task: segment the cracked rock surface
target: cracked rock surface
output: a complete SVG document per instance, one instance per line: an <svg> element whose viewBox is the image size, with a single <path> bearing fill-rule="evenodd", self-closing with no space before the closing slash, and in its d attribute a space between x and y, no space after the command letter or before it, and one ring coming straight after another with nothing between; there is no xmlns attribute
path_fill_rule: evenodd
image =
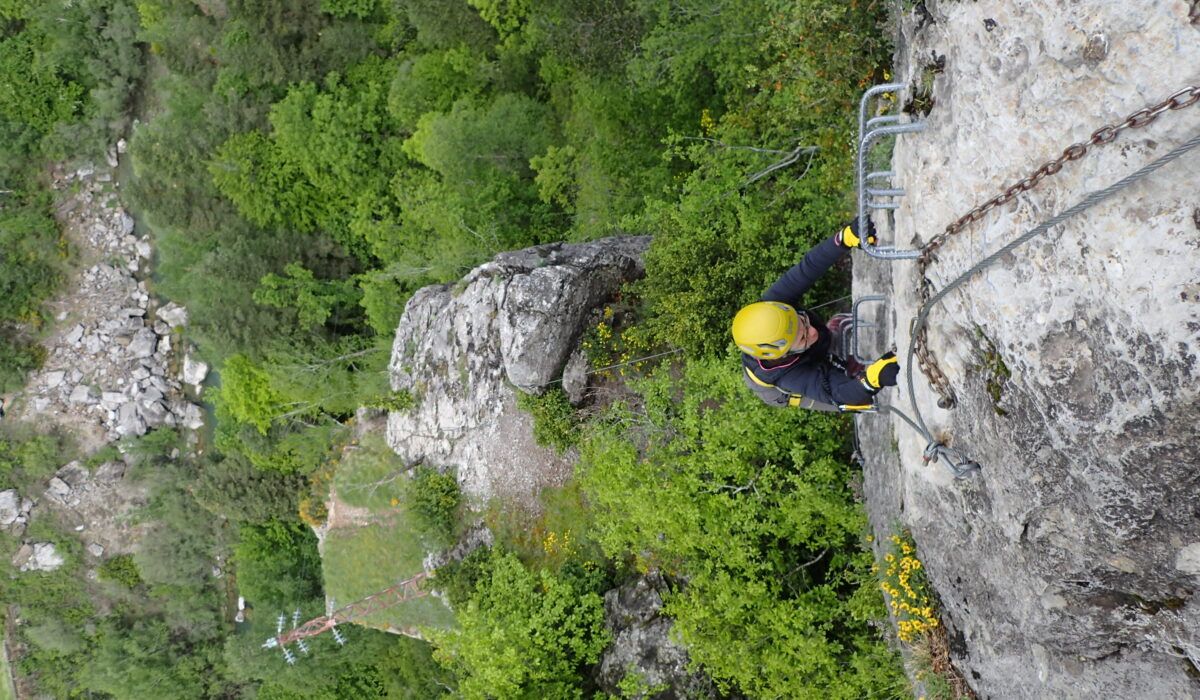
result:
<svg viewBox="0 0 1200 700"><path fill-rule="evenodd" d="M1196 152L1032 241L953 292L930 314L930 344L957 395L958 406L941 410L925 376L913 368L916 402L931 431L983 465L980 475L956 482L943 465L922 465L923 439L903 424L880 415L859 417L869 511L879 540L898 523L911 529L942 602L955 663L981 698L1200 698L1200 681L1188 652L1200 663L1200 524L1194 498L1200 479L1200 293L1196 273L1200 250L1200 156ZM925 132L900 139L892 156L898 184L910 193L891 217L876 215L884 242L913 247L1095 130L1200 81L1200 26L1189 19L1190 2L1138 3L1052 1L1037 3L924 3L925 13L905 12L901 26L896 80L932 89ZM942 247L928 275L938 291L977 261L1095 190L1106 187L1200 133L1199 105L1166 113L1150 126L1127 131L970 226ZM915 262L882 263L862 256L855 259L855 294L888 293L889 308L872 311L888 330L864 342L865 353L898 346L902 363L909 346L908 327L918 308ZM905 375L888 400L909 411Z"/></svg>
<svg viewBox="0 0 1200 700"><path fill-rule="evenodd" d="M543 487L561 485L572 474L573 454L562 455L534 443L530 416L516 407L517 390L539 393L563 376L564 367L581 353L578 347L590 311L616 294L621 284L644 275L641 256L649 242L649 237L617 237L581 244L551 244L503 254L475 269L455 285L429 286L418 291L408 303L395 336L390 367L392 389L411 391L417 403L413 409L390 413L387 433L389 445L410 464L424 463L435 468L455 468L464 492L479 504L494 497L536 509L537 494Z"/></svg>

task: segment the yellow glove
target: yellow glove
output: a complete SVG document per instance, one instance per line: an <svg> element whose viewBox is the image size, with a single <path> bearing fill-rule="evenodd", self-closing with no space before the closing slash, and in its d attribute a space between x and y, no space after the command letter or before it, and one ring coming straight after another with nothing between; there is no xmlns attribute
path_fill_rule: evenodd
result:
<svg viewBox="0 0 1200 700"><path fill-rule="evenodd" d="M896 386L900 367L894 352L888 352L866 368L862 383L869 391L876 392L886 386Z"/></svg>
<svg viewBox="0 0 1200 700"><path fill-rule="evenodd" d="M856 218L844 224L834 238L838 245L848 248L860 247L863 238L856 229L858 224L858 219ZM872 220L867 216L866 221L867 229L865 239L868 244L874 246L876 241L875 228Z"/></svg>

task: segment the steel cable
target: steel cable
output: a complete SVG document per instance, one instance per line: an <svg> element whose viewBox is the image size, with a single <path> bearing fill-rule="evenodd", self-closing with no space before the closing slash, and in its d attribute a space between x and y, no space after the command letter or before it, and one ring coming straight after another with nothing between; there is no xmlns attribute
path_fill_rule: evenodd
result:
<svg viewBox="0 0 1200 700"><path fill-rule="evenodd" d="M915 344L912 339L916 337L926 323L930 310L948 294L966 282L977 273L993 264L1002 257L1028 241L1141 180L1200 145L1200 132L1190 140L1163 156L1110 186L1093 192L1072 207L1049 219L986 257L948 284L922 305L910 330L910 340L905 367L910 405L917 424L906 418L929 442L925 453L927 462L932 455L945 456L957 478L963 478L978 469L978 465L967 461L969 466L955 465L951 460L955 451L933 440L917 403L912 376L913 359ZM902 413L891 407L883 407L903 417Z"/></svg>

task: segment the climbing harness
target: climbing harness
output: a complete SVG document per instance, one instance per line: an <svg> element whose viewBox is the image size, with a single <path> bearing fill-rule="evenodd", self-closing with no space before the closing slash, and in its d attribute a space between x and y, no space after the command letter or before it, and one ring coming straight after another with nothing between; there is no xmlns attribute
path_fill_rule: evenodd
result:
<svg viewBox="0 0 1200 700"><path fill-rule="evenodd" d="M979 465L964 458L961 453L933 439L922 417L916 399L912 373L914 355L939 397L938 407L947 408L954 404L954 392L927 347L927 320L931 308L977 273L1026 242L1142 179L1200 145L1200 133L1169 153L1110 186L1091 193L1075 205L1039 225L985 258L934 294L926 272L929 264L936 260L935 252L951 236L960 232L969 224L979 220L989 211L1036 187L1043 179L1060 171L1065 163L1083 158L1092 146L1110 143L1124 130L1147 126L1167 111L1182 109L1200 102L1200 86L1190 86L1155 104L1132 113L1123 122L1098 128L1087 141L1070 145L1057 158L1043 164L1032 173L958 219L920 249L903 251L862 245L867 254L884 259L917 259L922 303L910 329L911 342L905 365L909 399L916 421L894 407L881 405L879 410L894 413L928 440L923 456L926 462L945 459L956 478L963 479L979 471ZM890 197L903 196L903 190L896 188L877 190L865 186L874 179L892 178L893 173L865 173L866 151L885 128L889 134L923 130L923 125L914 121L907 130L886 127L863 133L884 117L866 121L865 116L869 98L875 95L902 89L905 84L888 84L869 89L860 103L860 136L857 174L861 220L868 215L866 209L895 209L895 202L878 202L872 197L883 196Z"/></svg>

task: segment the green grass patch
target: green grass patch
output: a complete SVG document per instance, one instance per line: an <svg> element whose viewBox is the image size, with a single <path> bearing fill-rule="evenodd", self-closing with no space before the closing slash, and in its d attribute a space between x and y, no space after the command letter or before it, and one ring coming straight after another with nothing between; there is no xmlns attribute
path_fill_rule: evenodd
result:
<svg viewBox="0 0 1200 700"><path fill-rule="evenodd" d="M8 660L7 645L5 642L0 650L0 700L15 700L15 691L11 668ZM3 629L7 630L7 614L2 618ZM3 635L6 641L7 634Z"/></svg>
<svg viewBox="0 0 1200 700"><path fill-rule="evenodd" d="M368 435L351 451L340 462L333 480L338 497L347 504L374 510L389 509L403 502L405 490L408 479L405 475L407 468L403 462L387 445L382 436Z"/></svg>
<svg viewBox="0 0 1200 700"><path fill-rule="evenodd" d="M422 562L425 552L411 518L402 506L395 506L380 521L366 527L335 529L328 533L325 543L323 560L326 592L341 607L394 585L422 571ZM359 620L360 624L375 627L427 626L445 628L453 626L454 618L452 611L438 598L428 596L390 607Z"/></svg>

